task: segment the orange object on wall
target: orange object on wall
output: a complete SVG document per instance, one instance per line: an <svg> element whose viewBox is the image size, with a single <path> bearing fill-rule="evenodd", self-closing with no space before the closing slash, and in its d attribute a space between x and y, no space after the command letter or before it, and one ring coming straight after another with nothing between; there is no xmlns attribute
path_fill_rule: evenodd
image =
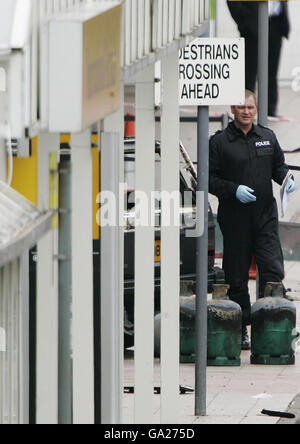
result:
<svg viewBox="0 0 300 444"><path fill-rule="evenodd" d="M134 120L127 120L129 121L125 121L125 138L131 137L135 137L135 124ZM127 113L126 116L128 117L132 117L135 116L131 113Z"/></svg>

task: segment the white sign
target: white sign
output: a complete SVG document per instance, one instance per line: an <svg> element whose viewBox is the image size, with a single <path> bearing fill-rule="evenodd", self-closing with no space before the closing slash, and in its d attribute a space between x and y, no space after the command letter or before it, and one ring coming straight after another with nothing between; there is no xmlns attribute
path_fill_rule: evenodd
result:
<svg viewBox="0 0 300 444"><path fill-rule="evenodd" d="M240 38L229 39L209 38L198 38L189 45L180 51L179 58L180 94L180 106L243 105L245 101L245 44L244 39Z"/></svg>

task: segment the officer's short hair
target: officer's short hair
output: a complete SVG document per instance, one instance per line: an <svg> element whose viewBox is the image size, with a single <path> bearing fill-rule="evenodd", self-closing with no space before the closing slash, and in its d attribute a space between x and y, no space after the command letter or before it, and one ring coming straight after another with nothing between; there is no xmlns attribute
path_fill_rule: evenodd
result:
<svg viewBox="0 0 300 444"><path fill-rule="evenodd" d="M249 90L246 89L245 94L245 98L247 99L249 97L253 97L255 102L256 107L257 105L257 97L255 93L253 91Z"/></svg>

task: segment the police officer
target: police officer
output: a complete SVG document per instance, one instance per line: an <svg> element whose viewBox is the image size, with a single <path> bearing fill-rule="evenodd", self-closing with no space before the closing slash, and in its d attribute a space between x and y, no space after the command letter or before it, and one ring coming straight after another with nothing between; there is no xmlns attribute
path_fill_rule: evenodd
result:
<svg viewBox="0 0 300 444"><path fill-rule="evenodd" d="M273 131L267 128L253 123L257 112L256 95L247 89L246 94L245 106L231 106L234 120L224 131L217 132L210 140L210 193L216 195L219 200L218 220L224 239L224 256L223 267L225 272L226 282L230 285L229 298L241 305L243 316L242 348L248 350L250 346L247 327L250 323L251 307L248 283L252 256L255 257L259 272L260 284L259 296L263 298L266 282L281 282L284 277L284 266L283 257L278 230L279 226L277 204L273 194L272 179L281 186L289 171L283 152ZM288 192L294 191L295 183L292 177L288 184Z"/></svg>

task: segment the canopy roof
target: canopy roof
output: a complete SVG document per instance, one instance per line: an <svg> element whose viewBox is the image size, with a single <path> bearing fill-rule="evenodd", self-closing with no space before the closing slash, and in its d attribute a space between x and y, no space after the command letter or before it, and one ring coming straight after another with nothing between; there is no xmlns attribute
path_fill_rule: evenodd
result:
<svg viewBox="0 0 300 444"><path fill-rule="evenodd" d="M7 262L12 260L21 255L27 250L34 246L39 239L51 228L51 222L52 212L44 213L40 211L32 204L6 184L0 181L0 266Z"/></svg>

